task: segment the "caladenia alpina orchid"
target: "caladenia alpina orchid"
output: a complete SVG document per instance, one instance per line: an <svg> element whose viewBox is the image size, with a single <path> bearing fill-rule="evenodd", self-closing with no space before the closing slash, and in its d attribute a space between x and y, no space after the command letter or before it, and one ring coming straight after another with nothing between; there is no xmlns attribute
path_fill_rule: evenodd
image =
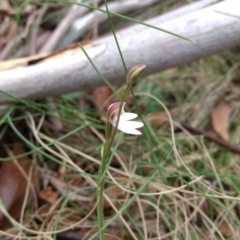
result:
<svg viewBox="0 0 240 240"><path fill-rule="evenodd" d="M136 129L143 127L144 124L142 122L134 121L129 121L136 118L137 118L138 115L134 113L125 112L124 109L126 103L125 102L122 104L122 108L121 106L121 102L117 102L112 104L108 107L107 115L107 119L109 123L110 123L119 130L126 133L136 135L141 135L141 132ZM119 120L118 122L118 115L120 111ZM121 107L121 110L119 108Z"/></svg>
<svg viewBox="0 0 240 240"><path fill-rule="evenodd" d="M129 120L135 119L138 115L134 113L125 112L124 109L125 105L125 101L128 91L131 87L136 78L143 72L146 66L142 64L137 64L132 67L128 72L126 78L126 87L123 91L121 97L121 102L116 102L112 104L108 107L107 115L106 138L105 142L101 150L102 161L100 165L99 171L98 184L98 208L97 206L98 212L98 232L100 240L104 240L104 188L105 176L107 172L109 164L112 146L114 142L114 138L116 134L117 129L129 134L137 135L141 135L141 132L136 129L143 127L144 124L142 122L134 121ZM90 238L92 240L95 235Z"/></svg>

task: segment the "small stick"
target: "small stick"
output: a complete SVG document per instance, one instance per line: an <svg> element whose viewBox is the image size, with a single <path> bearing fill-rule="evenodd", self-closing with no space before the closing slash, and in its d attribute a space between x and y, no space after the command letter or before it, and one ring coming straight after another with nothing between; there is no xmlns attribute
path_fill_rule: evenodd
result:
<svg viewBox="0 0 240 240"><path fill-rule="evenodd" d="M39 27L44 16L48 9L48 5L46 3L39 11L37 14L36 19L34 25L35 25L33 30L32 31L29 47L29 56L36 54L37 50L37 40L39 32Z"/></svg>
<svg viewBox="0 0 240 240"><path fill-rule="evenodd" d="M231 151L235 153L240 154L240 146L229 142L221 139L206 131L195 128L191 126L186 123L181 123L182 127L189 131L189 132L197 135L201 135L203 136L210 141L211 141L217 144L218 145L230 150Z"/></svg>

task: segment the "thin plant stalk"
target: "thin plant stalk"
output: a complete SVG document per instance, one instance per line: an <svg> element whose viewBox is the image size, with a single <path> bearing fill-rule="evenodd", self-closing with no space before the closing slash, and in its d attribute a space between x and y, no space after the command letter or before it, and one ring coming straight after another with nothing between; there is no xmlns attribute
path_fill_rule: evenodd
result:
<svg viewBox="0 0 240 240"><path fill-rule="evenodd" d="M102 149L102 162L100 166L99 172L98 193L98 209L97 207L98 215L98 226L99 236L100 240L104 240L104 205L104 193L105 175L106 175L109 158L114 139L117 131L117 127L113 128L111 123L108 120L106 128L106 140ZM135 78L139 76L142 73L146 66L141 64L140 64L133 66L129 71L126 79L127 85L125 89L123 90L120 101L120 106L118 110L117 117L117 121L116 126L118 126L123 105L125 101L128 92Z"/></svg>

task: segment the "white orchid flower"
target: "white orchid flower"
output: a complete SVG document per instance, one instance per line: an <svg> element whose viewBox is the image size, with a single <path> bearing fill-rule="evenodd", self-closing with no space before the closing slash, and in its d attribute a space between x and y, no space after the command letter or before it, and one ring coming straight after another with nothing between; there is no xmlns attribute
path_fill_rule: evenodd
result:
<svg viewBox="0 0 240 240"><path fill-rule="evenodd" d="M130 134L137 135L141 135L141 132L136 129L139 128L143 127L144 124L142 122L132 121L128 121L134 119L138 116L138 115L134 113L129 113L124 111L124 107L126 103L124 102L122 107L119 119L118 126L117 125L116 127L117 123L119 108L121 103L119 102L118 102L111 104L108 108L107 115L108 121L115 127L123 132Z"/></svg>

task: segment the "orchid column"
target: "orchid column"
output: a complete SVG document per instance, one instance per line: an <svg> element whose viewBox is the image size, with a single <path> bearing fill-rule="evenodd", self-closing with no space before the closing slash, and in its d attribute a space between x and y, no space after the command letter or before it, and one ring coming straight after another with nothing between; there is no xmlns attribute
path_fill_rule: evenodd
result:
<svg viewBox="0 0 240 240"><path fill-rule="evenodd" d="M141 135L141 132L136 129L143 127L144 124L142 122L134 121L129 120L135 119L138 115L134 113L128 113L124 111L125 103L126 96L128 91L131 87L133 82L144 70L146 66L142 64L139 64L132 67L128 72L126 79L126 87L122 93L120 102L116 102L112 104L108 107L107 116L106 136L106 140L103 146L102 151L102 162L99 171L98 196L98 216L99 232L99 236L100 240L104 240L104 220L103 203L104 181L107 170L108 163L112 145L117 131L117 129L123 132L130 134L137 135Z"/></svg>

